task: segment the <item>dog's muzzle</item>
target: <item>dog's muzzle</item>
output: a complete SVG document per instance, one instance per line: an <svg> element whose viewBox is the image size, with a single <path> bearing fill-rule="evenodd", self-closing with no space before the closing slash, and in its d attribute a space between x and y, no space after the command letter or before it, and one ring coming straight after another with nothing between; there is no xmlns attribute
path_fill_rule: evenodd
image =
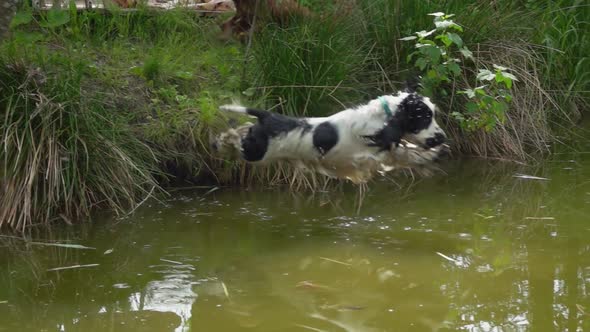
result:
<svg viewBox="0 0 590 332"><path fill-rule="evenodd" d="M446 141L446 137L444 134L440 133L436 133L433 137L428 138L425 142L426 148L433 148L438 146L442 144Z"/></svg>

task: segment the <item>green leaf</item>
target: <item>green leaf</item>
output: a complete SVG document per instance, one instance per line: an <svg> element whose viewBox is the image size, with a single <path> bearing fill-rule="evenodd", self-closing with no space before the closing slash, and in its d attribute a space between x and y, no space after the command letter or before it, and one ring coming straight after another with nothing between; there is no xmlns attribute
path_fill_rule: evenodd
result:
<svg viewBox="0 0 590 332"><path fill-rule="evenodd" d="M447 33L448 38L460 48L463 46L463 41L461 37L458 34L454 33Z"/></svg>
<svg viewBox="0 0 590 332"><path fill-rule="evenodd" d="M416 62L415 64L420 70L424 70L426 68L427 64L427 62L425 58L419 58Z"/></svg>
<svg viewBox="0 0 590 332"><path fill-rule="evenodd" d="M451 62L447 64L448 71L449 70L454 76L458 76L461 72L461 69L459 65L455 62Z"/></svg>
<svg viewBox="0 0 590 332"><path fill-rule="evenodd" d="M439 30L447 29L448 28L456 24L451 20L440 20L435 22L435 27Z"/></svg>
<svg viewBox="0 0 590 332"><path fill-rule="evenodd" d="M436 43L431 40L425 39L423 39L419 41L421 42L415 44L415 48L420 48L428 46L436 46Z"/></svg>
<svg viewBox="0 0 590 332"><path fill-rule="evenodd" d="M478 105L474 102L467 102L465 106L466 106L466 109L467 113L475 113L479 111L479 109Z"/></svg>
<svg viewBox="0 0 590 332"><path fill-rule="evenodd" d="M460 49L461 54L466 58L471 59L473 59L473 54L470 50L465 47L464 47Z"/></svg>
<svg viewBox="0 0 590 332"><path fill-rule="evenodd" d="M434 67L441 81L445 81L450 82L450 78L448 76L449 71L446 65L441 64Z"/></svg>
<svg viewBox="0 0 590 332"><path fill-rule="evenodd" d="M10 28L12 29L18 26L23 25L29 24L33 19L33 17L32 12L27 11L23 12L18 11L15 15L12 20L10 24Z"/></svg>
<svg viewBox="0 0 590 332"><path fill-rule="evenodd" d="M462 121L466 120L465 119L464 115L462 113L458 112L457 113L456 111L451 113L451 116L457 120Z"/></svg>
<svg viewBox="0 0 590 332"><path fill-rule="evenodd" d="M490 71L486 69L480 69L478 74L476 78L478 80L489 81L494 79L495 78L495 74Z"/></svg>
<svg viewBox="0 0 590 332"><path fill-rule="evenodd" d="M39 24L43 27L48 28L53 28L61 26L67 24L70 20L70 12L56 8L53 8L47 12L46 21Z"/></svg>
<svg viewBox="0 0 590 332"><path fill-rule="evenodd" d="M445 45L447 47L451 46L453 42L448 36L449 35L440 35L436 37L436 39L440 39Z"/></svg>
<svg viewBox="0 0 590 332"><path fill-rule="evenodd" d="M510 79L514 81L518 81L518 79L513 74L506 72L505 73L503 70L502 75L505 77Z"/></svg>
<svg viewBox="0 0 590 332"><path fill-rule="evenodd" d="M482 88L477 88L473 90L475 91L477 95L482 96L486 96L486 93L484 89Z"/></svg>
<svg viewBox="0 0 590 332"><path fill-rule="evenodd" d="M458 94L466 94L469 98L473 98L475 97L475 93L473 89L467 89L465 90L459 91Z"/></svg>
<svg viewBox="0 0 590 332"><path fill-rule="evenodd" d="M438 74L435 70L432 69L427 72L427 78L431 79L432 80L437 80L439 75Z"/></svg>
<svg viewBox="0 0 590 332"><path fill-rule="evenodd" d="M454 24L450 26L452 27L451 28L455 29L456 31L463 32L463 28L460 26L456 24Z"/></svg>
<svg viewBox="0 0 590 332"><path fill-rule="evenodd" d="M422 93L423 95L428 97L432 97L434 94L432 86L425 84L422 89Z"/></svg>
<svg viewBox="0 0 590 332"><path fill-rule="evenodd" d="M513 83L511 79L506 77L504 79L505 86L506 84L507 89L511 89L512 87L512 83Z"/></svg>
<svg viewBox="0 0 590 332"><path fill-rule="evenodd" d="M483 89L487 86L486 85L482 85L482 86L477 87L472 91L474 91L476 95L483 96L487 95L486 94L485 90Z"/></svg>
<svg viewBox="0 0 590 332"><path fill-rule="evenodd" d="M506 103L502 102L494 101L491 106L491 110L495 116L503 116L506 111L507 111L508 107L508 106Z"/></svg>
<svg viewBox="0 0 590 332"><path fill-rule="evenodd" d="M431 63L436 64L437 64L441 61L440 60L442 53L440 49L438 47L434 46L428 46L420 49L421 53L427 56Z"/></svg>
<svg viewBox="0 0 590 332"><path fill-rule="evenodd" d="M419 38L422 38L427 37L431 35L435 32L436 32L436 29L432 29L434 30L428 31L428 32L424 30L417 32L416 33Z"/></svg>

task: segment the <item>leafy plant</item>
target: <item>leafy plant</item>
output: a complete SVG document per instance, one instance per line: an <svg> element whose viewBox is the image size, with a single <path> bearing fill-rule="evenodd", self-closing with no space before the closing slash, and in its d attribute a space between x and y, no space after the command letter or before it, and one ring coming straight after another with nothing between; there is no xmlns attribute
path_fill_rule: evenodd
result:
<svg viewBox="0 0 590 332"><path fill-rule="evenodd" d="M488 131L493 130L498 122L503 123L505 122L509 104L512 100L512 96L510 93L513 83L517 78L512 74L507 72L508 68L496 65L494 65L495 72L485 69L480 69L475 81L487 83L472 89L470 88L458 92L467 96L469 100L465 105L465 115L459 112L451 113L464 129L471 131L482 128Z"/></svg>
<svg viewBox="0 0 590 332"><path fill-rule="evenodd" d="M448 91L440 85L446 82L451 82L453 78L461 74L461 68L459 65L461 62L460 56L469 59L473 57L472 53L464 44L462 39L458 33L463 32L463 28L452 20L453 14L445 14L441 12L437 12L428 15L434 16L434 22L435 28L429 31L417 31L414 36L409 36L400 39L407 41L416 40L415 51L408 56L408 62L415 58L414 65L426 74L422 80L423 89L423 93L429 96L434 96L434 91L439 91L443 95L447 95Z"/></svg>
<svg viewBox="0 0 590 332"><path fill-rule="evenodd" d="M422 78L422 91L426 96L437 97L435 91L444 97L450 94L448 83L452 83L459 76L468 74L466 67L465 60L474 60L474 55L465 44L459 33L463 33L463 28L451 19L455 15L436 12L428 15L434 16L434 24L435 28L429 31L417 31L414 36L400 38L405 41L416 41L415 51L408 56L408 62L414 61L414 66L425 74ZM457 120L462 128L472 132L482 128L490 132L499 123L504 123L512 96L510 92L513 84L517 79L514 75L508 72L508 68L493 64L495 71L493 72L487 69L479 69L476 78L476 83L486 83L474 88L467 88L456 93L466 95L468 99L463 112L454 111L450 114Z"/></svg>

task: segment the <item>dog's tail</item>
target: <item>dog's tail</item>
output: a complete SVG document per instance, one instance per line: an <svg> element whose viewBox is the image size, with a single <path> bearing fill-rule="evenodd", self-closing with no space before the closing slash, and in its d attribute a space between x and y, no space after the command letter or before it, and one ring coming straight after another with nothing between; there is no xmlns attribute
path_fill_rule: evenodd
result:
<svg viewBox="0 0 590 332"><path fill-rule="evenodd" d="M220 106L220 109L224 111L229 111L238 113L247 114L256 117L260 120L262 120L271 114L270 113L270 112L263 110L248 108L243 106L237 105L222 105L224 106Z"/></svg>

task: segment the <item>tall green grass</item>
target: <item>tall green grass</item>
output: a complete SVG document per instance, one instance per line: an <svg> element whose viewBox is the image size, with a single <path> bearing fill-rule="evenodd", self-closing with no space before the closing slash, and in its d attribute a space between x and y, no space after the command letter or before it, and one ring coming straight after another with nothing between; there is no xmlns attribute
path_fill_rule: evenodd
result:
<svg viewBox="0 0 590 332"><path fill-rule="evenodd" d="M559 102L573 109L579 113L584 112L590 97L590 5L585 1L544 1L531 3L529 7L540 13L537 19L541 26L537 31L535 41L544 46L545 67L543 73L543 81L554 91Z"/></svg>
<svg viewBox="0 0 590 332"><path fill-rule="evenodd" d="M121 213L135 204L144 196L158 187L154 179L156 157L151 149L139 140L129 131L126 122L116 114L106 112L102 105L81 93L80 76L75 66L50 75L42 70L17 61L7 61L3 59L0 63L0 102L2 117L0 124L3 146L0 152L2 179L0 202L0 227L7 226L20 231L33 224L50 222L54 218L60 218L69 223L87 216L93 207L100 205Z"/></svg>
<svg viewBox="0 0 590 332"><path fill-rule="evenodd" d="M364 69L367 55L364 51L364 41L356 32L359 28L357 20L351 18L339 19L329 16L324 18L296 20L290 27L282 27L272 24L264 28L254 38L251 57L248 64L248 75L245 79L256 89L251 93L258 93L267 103L278 104L285 114L300 115L321 116L330 114L344 105L358 99L366 90L358 80L359 74Z"/></svg>

